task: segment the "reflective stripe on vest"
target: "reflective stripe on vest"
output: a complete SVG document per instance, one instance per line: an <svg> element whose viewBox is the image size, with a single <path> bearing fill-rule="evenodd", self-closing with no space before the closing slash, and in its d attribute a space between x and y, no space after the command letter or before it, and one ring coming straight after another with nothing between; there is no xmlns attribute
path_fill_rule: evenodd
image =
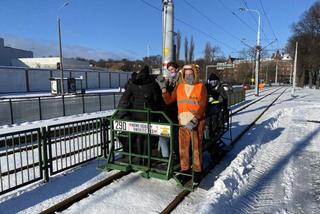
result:
<svg viewBox="0 0 320 214"><path fill-rule="evenodd" d="M218 100L214 100L209 103L213 104L217 104L221 102Z"/></svg>
<svg viewBox="0 0 320 214"><path fill-rule="evenodd" d="M199 102L196 100L191 100L181 99L183 100L178 100L177 104L178 102L178 106L180 104L186 104L195 105L199 105Z"/></svg>
<svg viewBox="0 0 320 214"><path fill-rule="evenodd" d="M179 84L177 90L177 100L178 110L179 114L183 112L189 112L196 113L200 108L199 102L201 99L201 90L205 89L204 88L202 83L199 83L195 84L191 92L189 97L187 97L185 90L185 84Z"/></svg>

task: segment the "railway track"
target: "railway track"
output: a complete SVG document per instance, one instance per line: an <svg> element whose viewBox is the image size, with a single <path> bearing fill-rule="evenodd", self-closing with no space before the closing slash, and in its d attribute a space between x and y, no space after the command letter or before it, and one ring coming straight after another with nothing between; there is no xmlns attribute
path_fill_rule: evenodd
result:
<svg viewBox="0 0 320 214"><path fill-rule="evenodd" d="M249 131L255 124L264 114L283 94L288 88L287 88L281 92L279 96L278 96L266 107L262 113L258 115L258 117L243 130L231 143L231 146L233 146L241 139L243 135ZM178 194L175 198L161 213L162 214L166 214L170 213L183 201L185 197L191 193L192 192L188 190L184 190ZM227 152L225 152L224 155L221 156L220 160L216 161L212 166L213 167L219 163L219 162ZM259 101L267 96L271 95L269 94L259 99ZM246 108L241 108L241 112L244 109ZM250 103L251 106L254 103ZM239 111L235 112L238 113ZM276 91L272 92L273 93Z"/></svg>
<svg viewBox="0 0 320 214"><path fill-rule="evenodd" d="M41 214L52 214L56 212L60 212L66 209L75 203L85 198L91 194L117 180L129 174L128 172L119 172L103 180L88 188L83 190L76 194L45 210L40 213Z"/></svg>
<svg viewBox="0 0 320 214"><path fill-rule="evenodd" d="M109 177L90 187L70 197L51 207L41 212L41 214L47 214L51 213L60 212L64 210L83 199L92 194L98 190L129 174L130 173L120 172ZM178 194L175 198L161 213L169 213L175 209L184 199L184 198L191 192L187 190L183 190L180 194ZM273 104L285 91L286 89L258 116L236 139L234 139L231 144L233 146L247 131L251 129L251 128L256 122ZM280 90L280 88L258 99L241 108L231 114L234 115L239 112L254 104L268 96ZM215 161L212 166L213 167L218 164L221 159L216 161Z"/></svg>
<svg viewBox="0 0 320 214"><path fill-rule="evenodd" d="M282 87L278 89L277 89L274 91L260 98L255 100L244 106L231 113L230 116L232 116L236 114L241 111L242 111L252 105L258 102L267 97L268 97L268 96L273 94L281 89L282 89Z"/></svg>

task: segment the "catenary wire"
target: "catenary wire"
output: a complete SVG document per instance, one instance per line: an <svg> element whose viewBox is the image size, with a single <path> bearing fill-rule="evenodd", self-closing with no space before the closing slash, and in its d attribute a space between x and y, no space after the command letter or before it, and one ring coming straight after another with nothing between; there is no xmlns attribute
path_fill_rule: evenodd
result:
<svg viewBox="0 0 320 214"><path fill-rule="evenodd" d="M184 0L184 2L199 14L203 17L209 22L212 24L217 26L218 27L224 32L235 39L240 41L242 40L233 34L229 32L224 28L222 26L215 22L206 15L203 13L188 1L186 0Z"/></svg>
<svg viewBox="0 0 320 214"><path fill-rule="evenodd" d="M278 38L277 37L273 29L267 14L265 10L261 0L259 0L260 5L265 16L268 24L272 32L274 37L277 41L277 47L279 48Z"/></svg>
<svg viewBox="0 0 320 214"><path fill-rule="evenodd" d="M232 50L236 50L236 49L226 43L219 40L212 36L208 33L188 23L184 21L183 20L176 17L174 17L174 21L175 20L191 28L196 31L197 31L202 34L216 41L216 42L221 44L227 47ZM144 0L140 0L141 2L158 11L162 12L162 10L153 5L148 2Z"/></svg>

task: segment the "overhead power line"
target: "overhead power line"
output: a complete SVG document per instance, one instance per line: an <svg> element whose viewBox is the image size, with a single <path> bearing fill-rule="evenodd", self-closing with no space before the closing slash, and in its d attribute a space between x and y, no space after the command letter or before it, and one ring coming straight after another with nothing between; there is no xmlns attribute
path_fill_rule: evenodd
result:
<svg viewBox="0 0 320 214"><path fill-rule="evenodd" d="M265 32L264 31L262 27L261 30L263 34L266 39L267 42L269 42L269 40ZM244 4L245 8L250 9L246 0L242 0ZM250 13L251 16L255 23L258 25L256 18L254 17L252 13Z"/></svg>
<svg viewBox="0 0 320 214"><path fill-rule="evenodd" d="M207 16L204 14L198 9L188 1L186 0L184 0L184 2L199 14L212 24L217 26L218 27L224 32L228 34L230 36L237 40L241 41L242 40L233 34L229 32L224 28L222 26L215 22Z"/></svg>
<svg viewBox="0 0 320 214"><path fill-rule="evenodd" d="M241 22L254 32L257 31L253 28L245 21L240 17L233 11L224 4L221 0L217 0L221 5L233 15Z"/></svg>
<svg viewBox="0 0 320 214"><path fill-rule="evenodd" d="M144 0L139 0L142 2L152 8L156 10L161 12L162 10L153 5L148 2Z"/></svg>
<svg viewBox="0 0 320 214"><path fill-rule="evenodd" d="M279 47L278 39L271 25L270 21L266 12L263 5L261 0L259 0L260 5L267 20L267 22L272 32L274 37L277 41L277 46Z"/></svg>
<svg viewBox="0 0 320 214"><path fill-rule="evenodd" d="M208 33L184 21L183 20L176 17L174 17L174 21L175 20L191 28L196 31L197 31L202 34L216 41L216 42L221 44L229 48L230 49L235 50L237 49L235 49L231 46L226 43L219 40L212 36ZM140 0L141 2L158 11L162 12L162 10L155 6L144 0Z"/></svg>

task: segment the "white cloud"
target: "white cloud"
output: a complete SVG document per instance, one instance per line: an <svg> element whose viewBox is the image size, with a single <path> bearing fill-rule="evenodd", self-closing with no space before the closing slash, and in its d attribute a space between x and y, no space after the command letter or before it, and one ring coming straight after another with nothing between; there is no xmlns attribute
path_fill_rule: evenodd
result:
<svg viewBox="0 0 320 214"><path fill-rule="evenodd" d="M21 49L33 51L34 53L34 57L38 57L57 56L59 55L58 46L57 42L49 41L37 41L33 39L25 38L18 37L9 35L0 35L0 37L4 38L5 46ZM97 60L102 59L120 59L124 58L131 59L135 59L134 54L129 51L119 52L108 51L103 49L97 49L76 45L63 45L63 56L70 58L80 57L88 59L93 59Z"/></svg>

